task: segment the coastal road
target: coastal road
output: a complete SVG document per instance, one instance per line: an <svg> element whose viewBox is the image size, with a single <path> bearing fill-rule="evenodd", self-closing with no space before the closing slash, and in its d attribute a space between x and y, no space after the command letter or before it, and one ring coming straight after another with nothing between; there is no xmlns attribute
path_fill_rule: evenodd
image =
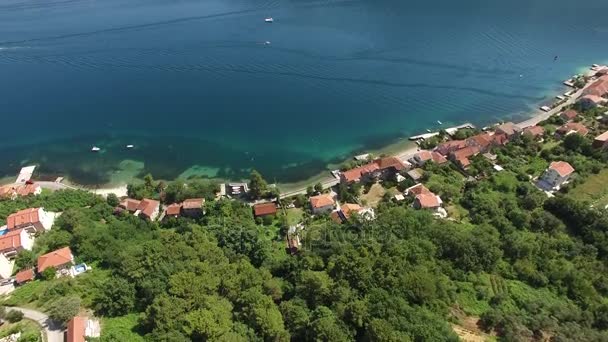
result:
<svg viewBox="0 0 608 342"><path fill-rule="evenodd" d="M281 193L280 195L280 199L294 196L301 194L306 194L307 192L307 187L295 190ZM340 183L339 179L334 178L330 178L325 180L321 181L321 183L324 189L330 188Z"/></svg>
<svg viewBox="0 0 608 342"><path fill-rule="evenodd" d="M524 128L537 125L539 123L560 112L565 106L570 105L576 102L583 92L589 85L594 82L589 82L586 86L575 93L570 97L562 104L554 108L547 112L542 112L536 115L529 119L519 123L517 123L517 126Z"/></svg>
<svg viewBox="0 0 608 342"><path fill-rule="evenodd" d="M33 320L37 322L42 326L45 333L47 337L46 340L48 342L64 342L64 335L63 330L59 324L53 321L45 314L41 312L34 310L25 308L17 307L7 307L7 310L15 310L19 311L23 313L25 318Z"/></svg>

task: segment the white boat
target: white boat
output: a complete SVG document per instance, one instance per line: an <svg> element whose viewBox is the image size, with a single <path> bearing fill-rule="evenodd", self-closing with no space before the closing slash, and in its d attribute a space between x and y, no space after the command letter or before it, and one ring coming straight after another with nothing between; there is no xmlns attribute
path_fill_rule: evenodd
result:
<svg viewBox="0 0 608 342"><path fill-rule="evenodd" d="M548 106L543 106L539 108L542 109L540 110L547 112L551 110L552 109Z"/></svg>
<svg viewBox="0 0 608 342"><path fill-rule="evenodd" d="M272 43L269 41L265 41L264 45L265 43L265 45L269 45Z"/></svg>
<svg viewBox="0 0 608 342"><path fill-rule="evenodd" d="M437 123L440 125L444 124L440 121L438 120L437 120Z"/></svg>
<svg viewBox="0 0 608 342"><path fill-rule="evenodd" d="M555 97L560 100L564 100L566 98L564 96L558 95Z"/></svg>
<svg viewBox="0 0 608 342"><path fill-rule="evenodd" d="M92 152L99 152L100 150L100 148L96 146L93 146L91 149Z"/></svg>
<svg viewBox="0 0 608 342"><path fill-rule="evenodd" d="M265 18L264 21L267 23L272 23L274 21L272 17L267 17L269 18Z"/></svg>
<svg viewBox="0 0 608 342"><path fill-rule="evenodd" d="M134 145L130 144L125 146L127 147L126 148L130 149L134 147Z"/></svg>
<svg viewBox="0 0 608 342"><path fill-rule="evenodd" d="M429 129L425 130L429 133L431 133L431 130Z"/></svg>

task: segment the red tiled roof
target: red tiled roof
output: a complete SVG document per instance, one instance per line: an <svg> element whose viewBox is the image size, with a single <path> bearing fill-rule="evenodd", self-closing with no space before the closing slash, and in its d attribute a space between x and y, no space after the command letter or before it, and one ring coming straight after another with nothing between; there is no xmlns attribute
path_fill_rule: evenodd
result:
<svg viewBox="0 0 608 342"><path fill-rule="evenodd" d="M596 104L599 104L604 102L608 100L607 99L600 96L595 95L591 94L587 94L589 95L585 95L580 98L582 100L588 100Z"/></svg>
<svg viewBox="0 0 608 342"><path fill-rule="evenodd" d="M589 131L583 124L576 122L569 122L557 129L557 132L561 134L568 134L568 133L573 131L581 135L587 135Z"/></svg>
<svg viewBox="0 0 608 342"><path fill-rule="evenodd" d="M570 109L570 110L565 111L560 114L561 117L566 120L572 120L578 116L578 112L574 110Z"/></svg>
<svg viewBox="0 0 608 342"><path fill-rule="evenodd" d="M437 152L445 156L452 152L462 148L466 147L466 141L464 140L452 140L438 145L435 149Z"/></svg>
<svg viewBox="0 0 608 342"><path fill-rule="evenodd" d="M406 166L399 158L395 157L383 157L385 158L381 158L374 161L378 166L381 170L390 169L388 168L393 168L397 171L405 170Z"/></svg>
<svg viewBox="0 0 608 342"><path fill-rule="evenodd" d="M499 133L503 133L507 135L507 136L511 136L519 132L521 132L521 128L515 124L511 122L507 122L505 123L500 125L496 127L495 131Z"/></svg>
<svg viewBox="0 0 608 342"><path fill-rule="evenodd" d="M143 215L151 219L154 212L160 205L158 201L150 199L143 199L140 203L137 208L137 210L140 210Z"/></svg>
<svg viewBox="0 0 608 342"><path fill-rule="evenodd" d="M352 213L356 213L360 212L363 208L360 205L351 203L346 203L342 205L341 204L340 209L347 220L351 215Z"/></svg>
<svg viewBox="0 0 608 342"><path fill-rule="evenodd" d="M562 161L555 161L557 162L552 162L549 167L549 168L554 170L562 177L568 176L568 175L572 174L575 170L568 162Z"/></svg>
<svg viewBox="0 0 608 342"><path fill-rule="evenodd" d="M430 151L424 150L417 152L416 155L417 159L421 161L427 161L432 159L432 155Z"/></svg>
<svg viewBox="0 0 608 342"><path fill-rule="evenodd" d="M542 135L544 132L544 128L541 126L531 126L524 129L524 134L529 134L535 137Z"/></svg>
<svg viewBox="0 0 608 342"><path fill-rule="evenodd" d="M121 201L120 206L131 212L135 212L140 204L140 201L135 199L128 198Z"/></svg>
<svg viewBox="0 0 608 342"><path fill-rule="evenodd" d="M40 186L34 183L29 183L31 184L26 184L22 186L17 187L17 194L20 196L27 196L35 193L36 191Z"/></svg>
<svg viewBox="0 0 608 342"><path fill-rule="evenodd" d="M322 194L316 196L310 197L310 202L312 207L315 208L320 208L336 204L334 200L330 195L326 194Z"/></svg>
<svg viewBox="0 0 608 342"><path fill-rule="evenodd" d="M261 203L253 205L254 213L256 217L260 216L271 215L276 214L277 210L276 204L272 202L269 202L265 203Z"/></svg>
<svg viewBox="0 0 608 342"><path fill-rule="evenodd" d="M409 195L417 195L431 193L431 191L422 184L418 184L406 189L406 193Z"/></svg>
<svg viewBox="0 0 608 342"><path fill-rule="evenodd" d="M31 268L29 269L23 270L17 273L15 277L15 281L19 284L25 283L25 282L33 280L35 278L35 274L33 269Z"/></svg>
<svg viewBox="0 0 608 342"><path fill-rule="evenodd" d="M479 148L484 150L488 148L492 143L492 137L487 133L483 133L471 137L466 140L467 144L470 146L478 146Z"/></svg>
<svg viewBox="0 0 608 342"><path fill-rule="evenodd" d="M71 251L69 247L66 247L59 249L38 257L38 263L37 271L42 272L49 267L57 267L72 262L73 258Z"/></svg>
<svg viewBox="0 0 608 342"><path fill-rule="evenodd" d="M375 163L370 163L359 167L345 171L341 174L345 181L350 182L354 182L358 181L365 175L373 172L378 170L379 166Z"/></svg>
<svg viewBox="0 0 608 342"><path fill-rule="evenodd" d="M584 95L592 95L600 97L607 93L608 93L608 77L606 76L602 76L596 81L587 87L583 92Z"/></svg>
<svg viewBox="0 0 608 342"><path fill-rule="evenodd" d="M179 215L181 211L182 205L181 203L174 203L166 207L166 215L169 215L174 216Z"/></svg>
<svg viewBox="0 0 608 342"><path fill-rule="evenodd" d="M31 208L25 209L12 214L7 217L7 226L9 230L17 227L26 225L39 223L40 221L38 214L39 208Z"/></svg>
<svg viewBox="0 0 608 342"><path fill-rule="evenodd" d="M441 204L439 197L432 193L424 193L426 194L422 194L416 195L415 199L419 204L421 208L434 208L439 207Z"/></svg>
<svg viewBox="0 0 608 342"><path fill-rule="evenodd" d="M447 160L444 156L437 152L433 151L434 152L431 152L433 162L437 163L438 164L443 164L447 162Z"/></svg>
<svg viewBox="0 0 608 342"><path fill-rule="evenodd" d="M183 201L183 205L182 205L184 209L202 209L203 203L204 205L205 199L203 198L193 198L191 199L187 199Z"/></svg>
<svg viewBox="0 0 608 342"><path fill-rule="evenodd" d="M22 229L17 229L11 231L0 237L0 252L3 252L17 250L22 247L21 235Z"/></svg>
<svg viewBox="0 0 608 342"><path fill-rule="evenodd" d="M86 318L77 316L68 322L67 329L67 338L66 342L85 342L85 334Z"/></svg>

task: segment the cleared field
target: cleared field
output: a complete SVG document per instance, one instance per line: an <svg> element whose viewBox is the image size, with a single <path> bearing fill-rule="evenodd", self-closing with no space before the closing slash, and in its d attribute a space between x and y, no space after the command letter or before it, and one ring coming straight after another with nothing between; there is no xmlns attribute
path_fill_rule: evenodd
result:
<svg viewBox="0 0 608 342"><path fill-rule="evenodd" d="M599 173L588 177L586 181L570 191L569 194L572 198L590 202L594 207L603 208L608 205L608 169L604 169Z"/></svg>

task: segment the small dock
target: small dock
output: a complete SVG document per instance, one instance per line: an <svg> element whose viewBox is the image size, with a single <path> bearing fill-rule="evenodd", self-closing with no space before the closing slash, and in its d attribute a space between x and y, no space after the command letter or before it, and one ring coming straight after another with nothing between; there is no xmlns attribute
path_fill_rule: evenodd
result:
<svg viewBox="0 0 608 342"><path fill-rule="evenodd" d="M31 178L33 174L36 167L35 165L33 166L27 166L22 168L17 178L15 183L24 183L28 182Z"/></svg>
<svg viewBox="0 0 608 342"><path fill-rule="evenodd" d="M449 135L453 135L457 130L466 128L473 129L476 127L472 124L470 123L466 123L461 125L448 128L444 129ZM428 139L437 135L441 132L438 131L436 132L432 132L419 135L417 135L409 137L409 140L415 141L424 140Z"/></svg>

